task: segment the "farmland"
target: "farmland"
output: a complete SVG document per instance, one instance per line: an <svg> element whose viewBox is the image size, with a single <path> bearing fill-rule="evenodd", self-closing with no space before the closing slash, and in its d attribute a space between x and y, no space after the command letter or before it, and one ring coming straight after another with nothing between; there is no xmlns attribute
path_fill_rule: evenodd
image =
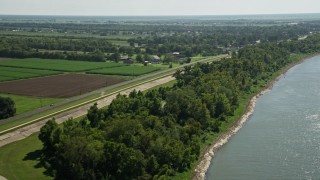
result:
<svg viewBox="0 0 320 180"><path fill-rule="evenodd" d="M92 62L78 61L62 60L44 59L32 58L29 58L25 59L15 59L1 60L0 62L0 66L4 67L8 67L25 68L31 69L48 70L64 72L78 72L96 69L102 68L124 66L124 64L111 62Z"/></svg>
<svg viewBox="0 0 320 180"><path fill-rule="evenodd" d="M95 74L112 75L130 76L137 76L142 75L156 71L160 70L161 69L157 67L147 66L120 66L122 67L108 68L101 69L89 71L86 73Z"/></svg>
<svg viewBox="0 0 320 180"><path fill-rule="evenodd" d="M45 76L59 74L62 72L60 72L48 70L29 69L25 68L21 68L5 67L1 67L0 65L0 82L2 81L6 81L13 80L31 78Z"/></svg>
<svg viewBox="0 0 320 180"><path fill-rule="evenodd" d="M125 80L119 78L99 76L79 74L64 74L66 75L61 75L45 77L33 79L23 80L10 82L0 83L0 92L5 93L10 93L19 95L40 97L61 98L70 97L83 94L94 90L100 88L112 85L123 81Z"/></svg>

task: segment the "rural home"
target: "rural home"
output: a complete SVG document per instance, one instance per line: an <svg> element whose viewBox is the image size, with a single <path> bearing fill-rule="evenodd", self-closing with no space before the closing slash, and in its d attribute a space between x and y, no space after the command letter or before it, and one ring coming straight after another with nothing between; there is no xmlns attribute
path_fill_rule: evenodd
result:
<svg viewBox="0 0 320 180"><path fill-rule="evenodd" d="M123 56L122 58L121 56L121 62L122 60L124 64L133 64L134 62L131 58L127 56Z"/></svg>
<svg viewBox="0 0 320 180"><path fill-rule="evenodd" d="M159 56L155 55L153 56L151 56L150 61L152 64L160 64L161 62L161 60Z"/></svg>

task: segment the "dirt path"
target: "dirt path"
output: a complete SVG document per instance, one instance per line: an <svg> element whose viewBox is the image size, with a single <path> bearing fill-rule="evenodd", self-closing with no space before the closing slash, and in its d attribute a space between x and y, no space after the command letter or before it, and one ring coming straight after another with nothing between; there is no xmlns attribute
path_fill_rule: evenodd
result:
<svg viewBox="0 0 320 180"><path fill-rule="evenodd" d="M21 140L33 134L34 133L39 132L41 127L49 120L52 118L50 118L35 123L8 133L0 136L0 147L13 142ZM59 124L67 120L72 117L75 118L81 117L87 113L87 110L95 103L90 103L92 104L85 105L80 107L54 116L56 120ZM153 87L166 83L175 79L174 77L168 76L170 77L166 77L146 83L123 91L119 94L124 94L128 95L129 93L135 89L138 91L144 91ZM98 101L97 102L99 108L104 107L108 105L112 102L112 100L116 98L117 94L114 94Z"/></svg>
<svg viewBox="0 0 320 180"><path fill-rule="evenodd" d="M0 180L7 180L5 177L1 176L0 175Z"/></svg>

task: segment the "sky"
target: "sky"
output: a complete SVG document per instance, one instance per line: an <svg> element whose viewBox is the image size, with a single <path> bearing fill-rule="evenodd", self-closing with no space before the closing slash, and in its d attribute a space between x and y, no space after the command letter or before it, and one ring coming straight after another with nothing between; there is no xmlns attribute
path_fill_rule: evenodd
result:
<svg viewBox="0 0 320 180"><path fill-rule="evenodd" d="M320 13L320 0L0 0L0 14L5 15L58 15L76 15L111 16L121 16L132 15L137 16L160 15L220 15L265 14L281 14L304 13Z"/></svg>

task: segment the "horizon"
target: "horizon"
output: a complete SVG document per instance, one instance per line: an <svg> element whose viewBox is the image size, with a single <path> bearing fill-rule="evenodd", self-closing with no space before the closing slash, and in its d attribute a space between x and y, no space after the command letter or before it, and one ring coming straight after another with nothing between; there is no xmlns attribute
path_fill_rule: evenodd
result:
<svg viewBox="0 0 320 180"><path fill-rule="evenodd" d="M160 1L150 0L117 0L119 1L111 0L106 1L96 0L87 1L89 0L58 0L54 1L32 0L3 0L0 3L0 11L2 15L33 15L56 16L203 16L248 15L262 15L285 14L313 14L320 13L319 6L320 6L320 2L316 0L306 0L301 2L286 0L279 1L275 0L227 0L220 2L216 0L201 0L194 2L191 0L164 0Z"/></svg>
<svg viewBox="0 0 320 180"><path fill-rule="evenodd" d="M285 15L320 15L320 12L312 12L310 13L276 13L256 14L220 14L222 15L217 14L213 14L203 15L199 14L189 15L190 14L182 15L169 15L171 14L165 15L156 15L158 14L150 15L82 15L76 14L72 15L58 14L1 14L0 12L0 16L53 16L60 17L58 16L71 17L189 17L187 16L195 17L199 16L200 17L220 16L275 16L280 15L278 16Z"/></svg>

